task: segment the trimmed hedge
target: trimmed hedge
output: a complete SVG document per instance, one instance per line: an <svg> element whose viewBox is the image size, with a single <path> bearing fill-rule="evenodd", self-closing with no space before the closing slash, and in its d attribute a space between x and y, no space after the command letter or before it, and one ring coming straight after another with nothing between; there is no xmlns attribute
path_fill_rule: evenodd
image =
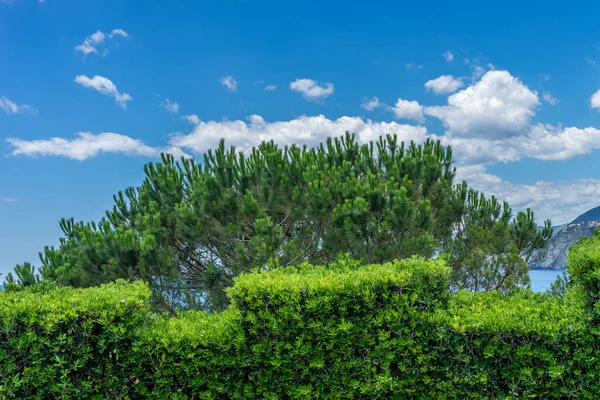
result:
<svg viewBox="0 0 600 400"><path fill-rule="evenodd" d="M130 284L118 282L97 288L83 289L63 288L39 292L34 289L18 292L0 292L0 398L28 399L33 398L66 398L120 398L131 390L131 382L126 378L132 344L136 339L136 329L143 324L150 310L148 299L151 291L141 282Z"/></svg>
<svg viewBox="0 0 600 400"><path fill-rule="evenodd" d="M58 289L42 292L0 293L2 328L0 335L0 398L121 398L125 399L306 398L424 399L555 398L599 399L600 395L600 347L588 296L578 285L562 299L524 291L508 296L497 293L451 293L448 288L449 269L440 261L413 259L386 264L361 266L353 261L342 259L328 266L304 266L242 275L228 291L233 304L223 313L184 312L174 317L150 314L148 303L149 291L142 283L118 283L86 290ZM579 258L581 274L570 270L573 279L590 274ZM589 269L597 265L587 260Z"/></svg>

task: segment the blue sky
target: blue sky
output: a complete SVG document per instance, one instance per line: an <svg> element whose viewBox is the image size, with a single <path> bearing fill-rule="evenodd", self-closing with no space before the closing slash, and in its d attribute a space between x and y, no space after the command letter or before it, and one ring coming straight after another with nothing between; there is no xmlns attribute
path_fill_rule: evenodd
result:
<svg viewBox="0 0 600 400"><path fill-rule="evenodd" d="M600 173L598 157L600 146L600 90L600 25L596 22L600 6L590 2L497 2L464 1L394 2L174 1L0 0L0 267L3 274L22 261L38 262L36 253L46 245L58 244L60 217L89 221L100 219L117 191L141 183L144 163L157 160L160 150L197 157L224 137L228 143L247 149L262 139L313 144L351 129L365 142L385 133L398 133L403 139L421 141L429 135L453 146L459 175L474 187L508 200L515 210L530 206L540 218L552 218L554 223L565 223L600 202Z"/></svg>

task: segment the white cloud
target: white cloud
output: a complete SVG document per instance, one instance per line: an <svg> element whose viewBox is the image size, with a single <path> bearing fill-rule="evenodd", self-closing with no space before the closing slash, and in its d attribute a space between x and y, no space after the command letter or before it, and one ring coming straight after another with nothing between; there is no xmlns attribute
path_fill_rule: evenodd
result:
<svg viewBox="0 0 600 400"><path fill-rule="evenodd" d="M125 31L122 29L113 29L109 35L109 38L113 38L115 36L119 35L125 38L129 38L129 34Z"/></svg>
<svg viewBox="0 0 600 400"><path fill-rule="evenodd" d="M408 63L406 64L405 65L406 69L410 70L415 68L418 69L422 69L423 67L423 65L417 65L413 63Z"/></svg>
<svg viewBox="0 0 600 400"><path fill-rule="evenodd" d="M92 53L99 54L98 49L104 42L107 36L106 34L99 30L94 33L86 37L83 43L75 47L75 50L79 51L86 56ZM115 36L119 35L125 38L129 37L128 33L122 29L114 29L108 34L108 38L111 39ZM103 54L106 54L108 50L105 48Z"/></svg>
<svg viewBox="0 0 600 400"><path fill-rule="evenodd" d="M531 117L535 114L534 109L540 103L537 93L532 91L519 80L506 71L489 71L475 84L450 96L446 106L425 107L425 114L439 118L448 129L448 134L454 136L496 138L505 138L524 134L529 130Z"/></svg>
<svg viewBox="0 0 600 400"><path fill-rule="evenodd" d="M16 114L24 112L37 113L36 109L29 105L24 104L22 105L18 105L4 96L0 97L0 109L4 110L8 114Z"/></svg>
<svg viewBox="0 0 600 400"><path fill-rule="evenodd" d="M19 200L18 199L9 197L0 197L0 203L15 203Z"/></svg>
<svg viewBox="0 0 600 400"><path fill-rule="evenodd" d="M222 78L221 79L221 83L225 86L231 91L235 91L238 83L235 80L232 76L227 76Z"/></svg>
<svg viewBox="0 0 600 400"><path fill-rule="evenodd" d="M178 103L170 101L169 99L165 99L161 104L161 107L166 111L173 113L178 113L180 105Z"/></svg>
<svg viewBox="0 0 600 400"><path fill-rule="evenodd" d="M444 143L452 145L457 162L461 165L489 164L515 162L525 158L532 158L547 161L564 161L589 154L594 150L600 149L600 130L592 127L583 128L571 127L562 128L549 125L538 124L530 127L523 135L506 138L493 139L472 137L452 137L446 136L442 138Z"/></svg>
<svg viewBox="0 0 600 400"><path fill-rule="evenodd" d="M334 93L334 85L331 83L326 83L322 85L319 83L311 79L296 79L295 81L290 83L289 86L290 90L295 91L300 93L308 100L320 100L326 98Z"/></svg>
<svg viewBox="0 0 600 400"><path fill-rule="evenodd" d="M451 51L447 51L441 55L444 57L445 61L449 62L453 61L454 57L453 53L449 52Z"/></svg>
<svg viewBox="0 0 600 400"><path fill-rule="evenodd" d="M548 80L552 77L550 76L552 75L541 73L537 75L542 79L547 81Z"/></svg>
<svg viewBox="0 0 600 400"><path fill-rule="evenodd" d="M487 173L484 166L476 165L457 169L457 180L467 180L469 186L481 191L488 195L496 195L499 199L507 201L514 211L530 208L536 213L536 219L540 222L546 219L551 219L553 224L558 224L570 222L578 215L598 205L598 199L600 195L600 180L592 179L581 179L569 181L550 182L546 181L539 181L532 184L516 184L505 181L497 176Z"/></svg>
<svg viewBox="0 0 600 400"><path fill-rule="evenodd" d="M76 50L81 51L85 55L92 53L99 53L95 46L102 43L105 38L105 34L99 30L94 33L86 37L83 43L75 47Z"/></svg>
<svg viewBox="0 0 600 400"><path fill-rule="evenodd" d="M189 114L191 115L186 115L182 117L182 119L186 119L189 122L194 125L198 125L201 122L199 118L196 114Z"/></svg>
<svg viewBox="0 0 600 400"><path fill-rule="evenodd" d="M346 131L356 133L358 141L363 142L375 140L381 135L397 133L400 140L421 142L428 136L426 127L382 122L375 122L357 117L343 117L333 120L328 119L322 115L314 116L302 116L292 120L284 121L267 122L261 116L253 115L248 118L248 122L239 120L218 122L214 121L200 122L189 135L173 135L171 142L171 146L188 149L198 154L200 154L218 145L220 139L224 138L228 145L234 145L244 151L258 145L263 140L267 141L272 140L281 145L285 145L294 143L300 145L316 146L327 138L342 136Z"/></svg>
<svg viewBox="0 0 600 400"><path fill-rule="evenodd" d="M126 109L126 102L132 100L132 98L129 94L125 93L121 93L118 91L116 86L110 79L97 75L92 78L90 78L84 75L79 75L75 77L75 82L87 88L92 88L103 94L108 95L115 98L116 102L120 106L124 109Z"/></svg>
<svg viewBox="0 0 600 400"><path fill-rule="evenodd" d="M410 101L399 98L396 103L394 107L389 108L394 114L396 118L412 119L418 121L423 121L423 107L416 101Z"/></svg>
<svg viewBox="0 0 600 400"><path fill-rule="evenodd" d="M32 140L28 141L16 138L10 138L6 140L15 148L11 153L14 156L21 155L32 156L60 156L81 161L95 156L102 152L107 153L120 153L151 157L155 157L161 152L168 152L178 156L186 155L179 149L174 147L162 148L157 148L149 146L138 140L125 135L107 132L94 135L88 132L80 132L77 138L72 140L55 137L45 140Z"/></svg>
<svg viewBox="0 0 600 400"><path fill-rule="evenodd" d="M600 130L592 127L583 128L571 127L562 128L539 124L533 127L528 137L520 145L524 154L529 157L552 161L562 161L588 154L595 149L600 149Z"/></svg>
<svg viewBox="0 0 600 400"><path fill-rule="evenodd" d="M267 91L272 91L276 90L277 86L275 85L269 85L265 86L264 90Z"/></svg>
<svg viewBox="0 0 600 400"><path fill-rule="evenodd" d="M443 75L435 79L427 81L424 86L428 90L432 90L436 94L448 94L454 92L464 85L461 81L457 79L450 75Z"/></svg>
<svg viewBox="0 0 600 400"><path fill-rule="evenodd" d="M549 93L544 93L542 97L547 103L553 106L557 105L560 101L559 99L553 96Z"/></svg>
<svg viewBox="0 0 600 400"><path fill-rule="evenodd" d="M591 107L596 109L600 108L600 90L597 90L592 96L590 100Z"/></svg>
<svg viewBox="0 0 600 400"><path fill-rule="evenodd" d="M373 97L370 99L366 99L368 98L363 99L363 103L361 105L362 108L367 110L369 111L373 111L374 109L379 107L383 105L379 100L377 97Z"/></svg>

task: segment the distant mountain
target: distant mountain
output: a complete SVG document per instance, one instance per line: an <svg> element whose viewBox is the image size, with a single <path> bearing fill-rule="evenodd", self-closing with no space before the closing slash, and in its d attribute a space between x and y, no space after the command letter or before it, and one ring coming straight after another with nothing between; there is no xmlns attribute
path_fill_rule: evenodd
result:
<svg viewBox="0 0 600 400"><path fill-rule="evenodd" d="M571 224L577 224L586 221L600 221L600 206L598 206L588 211L581 215L571 222Z"/></svg>
<svg viewBox="0 0 600 400"><path fill-rule="evenodd" d="M574 219L571 223L553 227L554 231L553 236L545 251L539 255L537 261L530 263L532 269L565 269L566 255L571 245L582 237L589 237L593 235L594 231L600 227L600 206L586 212Z"/></svg>

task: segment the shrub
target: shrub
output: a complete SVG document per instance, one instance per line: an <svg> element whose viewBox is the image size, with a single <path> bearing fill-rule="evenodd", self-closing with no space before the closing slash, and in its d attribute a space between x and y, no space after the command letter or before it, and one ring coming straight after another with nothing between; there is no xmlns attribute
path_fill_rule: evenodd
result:
<svg viewBox="0 0 600 400"><path fill-rule="evenodd" d="M572 278L575 285L584 295L590 310L593 314L597 324L600 320L600 230L597 230L593 236L589 238L583 238L570 248L567 258L567 271Z"/></svg>
<svg viewBox="0 0 600 400"><path fill-rule="evenodd" d="M99 397L122 398L129 390L129 383L124 366L128 363L126 358L133 341L135 328L148 316L148 297L150 293L146 285L140 282L130 284L121 281L96 288L84 289L64 288L42 291L35 287L16 292L0 292L0 316L2 327L0 331L0 397L24 399L61 398L91 398L95 395Z"/></svg>
<svg viewBox="0 0 600 400"><path fill-rule="evenodd" d="M0 396L8 398L84 398L175 399L319 398L412 399L566 398L597 399L600 393L600 348L588 310L588 299L582 290L569 289L564 297L556 298L524 290L505 295L497 292L477 293L448 291L450 271L443 262L416 258L384 264L362 266L355 261L342 258L327 266L306 265L240 275L228 292L232 305L223 313L182 312L174 316L148 314L148 290L144 285L119 283L86 290L52 289L39 293L28 292L0 294L0 312L3 322L0 358L1 384Z"/></svg>

